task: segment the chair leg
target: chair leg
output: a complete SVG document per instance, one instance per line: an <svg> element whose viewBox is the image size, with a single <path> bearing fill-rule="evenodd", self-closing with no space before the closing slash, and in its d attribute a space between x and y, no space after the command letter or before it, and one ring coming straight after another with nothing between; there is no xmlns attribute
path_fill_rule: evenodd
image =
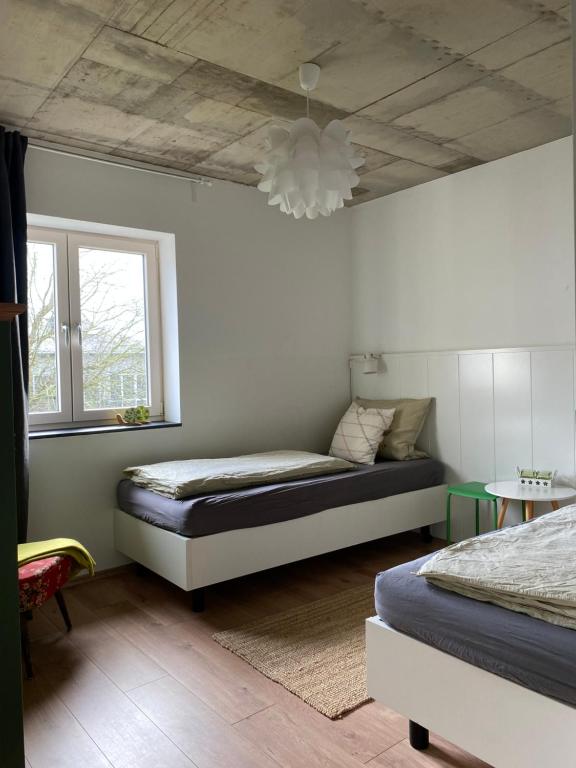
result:
<svg viewBox="0 0 576 768"><path fill-rule="evenodd" d="M479 501L477 498L475 501L475 524L476 535L477 537L480 533L480 520L479 505Z"/></svg>
<svg viewBox="0 0 576 768"><path fill-rule="evenodd" d="M446 539L448 544L452 543L451 542L451 494L447 494L446 517Z"/></svg>
<svg viewBox="0 0 576 768"><path fill-rule="evenodd" d="M30 680L33 676L33 670L31 656L29 635L28 628L28 623L31 617L31 611L26 611L20 615L21 639L21 643L22 657L26 678Z"/></svg>
<svg viewBox="0 0 576 768"><path fill-rule="evenodd" d="M492 503L493 505L493 528L495 531L498 527L498 514L497 501L495 498Z"/></svg>
<svg viewBox="0 0 576 768"><path fill-rule="evenodd" d="M72 625L67 608L64 597L61 590L55 591L55 597L63 619L68 632L72 629Z"/></svg>

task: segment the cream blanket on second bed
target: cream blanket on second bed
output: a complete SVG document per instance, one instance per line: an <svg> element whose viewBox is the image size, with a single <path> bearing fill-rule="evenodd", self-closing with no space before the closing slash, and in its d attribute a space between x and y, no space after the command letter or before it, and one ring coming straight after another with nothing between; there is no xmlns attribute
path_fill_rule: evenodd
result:
<svg viewBox="0 0 576 768"><path fill-rule="evenodd" d="M489 602L555 624L576 629L576 505L571 505L527 523L454 544L440 551L423 565L418 574L438 586L477 600Z"/></svg>
<svg viewBox="0 0 576 768"><path fill-rule="evenodd" d="M228 458L179 460L126 468L124 472L135 484L163 495L178 499L195 494L229 490L263 484L269 484L356 469L356 465L341 459L308 452L287 450L261 453Z"/></svg>

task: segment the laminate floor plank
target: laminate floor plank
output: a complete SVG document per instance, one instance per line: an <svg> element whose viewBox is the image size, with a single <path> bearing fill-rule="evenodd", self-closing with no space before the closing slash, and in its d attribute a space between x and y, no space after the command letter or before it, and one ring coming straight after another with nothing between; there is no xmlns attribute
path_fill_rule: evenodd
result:
<svg viewBox="0 0 576 768"><path fill-rule="evenodd" d="M35 644L34 650L39 660L43 674L60 699L115 768L195 768L194 764L94 663L83 654L65 637L55 642ZM63 752L68 748L63 738ZM58 763L54 763L52 768L60 767ZM93 765L84 763L83 768Z"/></svg>
<svg viewBox="0 0 576 768"><path fill-rule="evenodd" d="M279 707L273 706L239 722L234 726L240 733L250 740L284 768L359 768L364 764L331 739L323 738L312 725L304 726L293 719Z"/></svg>
<svg viewBox="0 0 576 768"><path fill-rule="evenodd" d="M83 766L93 768L110 768L111 764L60 699L54 689L37 670L33 679L25 680L23 687L25 720L24 721L27 764L32 768L76 768Z"/></svg>
<svg viewBox="0 0 576 768"><path fill-rule="evenodd" d="M271 615L276 612L298 607L306 602L306 596L299 594L293 582L287 589L286 584L290 582L287 576L281 569L273 569L270 571L245 577L232 582L233 587L232 591L226 593L227 597L249 614L249 620ZM223 594L226 584L207 589L207 607L214 593L218 596Z"/></svg>
<svg viewBox="0 0 576 768"><path fill-rule="evenodd" d="M130 643L120 634L106 624L78 598L79 590L68 590L66 601L72 624L72 630L66 635L71 643L89 658L120 688L125 691L158 679L168 672L151 658ZM59 617L58 606L50 601L41 609L48 614L54 624Z"/></svg>
<svg viewBox="0 0 576 768"><path fill-rule="evenodd" d="M406 738L408 725L406 719L376 702L361 707L340 719L332 721L309 706L295 695L278 706L289 715L291 720L300 727L313 726L319 737L337 744L344 750L361 762L365 763Z"/></svg>
<svg viewBox="0 0 576 768"><path fill-rule="evenodd" d="M407 723L401 716L373 702L339 720L330 721L281 686L268 679L212 640L211 634L320 599L361 584L372 585L376 572L437 549L443 542L422 545L417 534L402 535L285 566L207 588L207 611L193 614L189 595L144 569L134 568L96 579L74 582L65 592L74 627L70 634L65 633L57 607L52 601L36 612L30 627L35 678L25 682L25 730L28 768L197 768L463 768L486 768L485 764L433 735L430 751L421 754L411 749L406 739Z"/></svg>
<svg viewBox="0 0 576 768"><path fill-rule="evenodd" d="M32 612L32 618L28 620L28 626L29 637L32 642L40 639L60 634L66 629L62 621L55 624L43 609L37 609ZM50 599L49 604L56 601L54 599Z"/></svg>
<svg viewBox="0 0 576 768"><path fill-rule="evenodd" d="M252 687L246 684L244 667L248 667L241 659L225 651L201 630L194 630L200 620L194 619L174 625L145 628L142 624L131 619L121 619L117 617L113 626L136 648L149 656L205 703L229 722L234 722L275 703L271 699L262 694L264 677L259 674Z"/></svg>
<svg viewBox="0 0 576 768"><path fill-rule="evenodd" d="M210 668L216 687L228 687L231 681L242 691L249 691L256 695L262 706L248 713L232 711L228 715L220 709L219 699L222 694L221 689L208 692L201 688L193 688L193 692L231 723L236 722L274 704L282 704L287 701L300 700L280 684L273 681L262 674L235 654L221 646L203 632L198 630L196 622L185 622L166 629L172 639L181 644L191 647L205 669Z"/></svg>
<svg viewBox="0 0 576 768"><path fill-rule="evenodd" d="M367 764L371 768L491 768L488 764L467 753L432 733L430 739L430 746L427 750L421 751L414 750L406 739L378 756Z"/></svg>
<svg viewBox="0 0 576 768"><path fill-rule="evenodd" d="M129 573L125 583L127 594L127 599L133 604L149 615L156 624L167 626L187 619L193 613L191 595L178 587L162 579L155 574L138 565Z"/></svg>
<svg viewBox="0 0 576 768"><path fill-rule="evenodd" d="M108 577L92 579L82 578L76 582L72 581L67 585L66 596L71 592L76 595L94 612L123 603L130 602L139 607L150 616L151 621L157 624L166 625L185 620L191 612L191 602L189 594L137 564L116 575L112 574Z"/></svg>
<svg viewBox="0 0 576 768"><path fill-rule="evenodd" d="M179 621L166 624L159 621L147 611L143 609L137 601L128 601L104 607L94 611L96 616L114 628L123 624L128 619L144 630L156 630L173 624L194 621L198 631L203 633L210 637L215 633L231 626L245 624L254 618L253 613L237 603L218 594L212 593L209 599L209 609L202 613L194 613L190 606L187 612L180 617ZM168 594L158 596L163 601L171 599Z"/></svg>
<svg viewBox="0 0 576 768"><path fill-rule="evenodd" d="M92 609L101 607L123 601L126 597L128 593L128 586L131 571L122 570L120 574L112 574L106 577L98 577L91 579L87 577L83 577L76 581L72 580L65 586L65 596L67 597L69 590L73 591L77 589L81 590L87 601Z"/></svg>
<svg viewBox="0 0 576 768"><path fill-rule="evenodd" d="M278 764L243 736L180 683L170 676L141 687L130 692L129 696L163 732L187 754L199 768L278 768Z"/></svg>

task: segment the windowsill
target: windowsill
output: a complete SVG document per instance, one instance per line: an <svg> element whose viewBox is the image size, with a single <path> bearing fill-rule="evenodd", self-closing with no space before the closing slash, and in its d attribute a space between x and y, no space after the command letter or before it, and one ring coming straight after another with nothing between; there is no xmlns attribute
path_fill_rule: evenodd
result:
<svg viewBox="0 0 576 768"><path fill-rule="evenodd" d="M69 427L33 430L28 433L31 440L38 439L71 436L81 436L95 434L125 432L144 430L169 428L182 426L181 422L176 422L158 421L140 425L116 425L112 424L106 425Z"/></svg>

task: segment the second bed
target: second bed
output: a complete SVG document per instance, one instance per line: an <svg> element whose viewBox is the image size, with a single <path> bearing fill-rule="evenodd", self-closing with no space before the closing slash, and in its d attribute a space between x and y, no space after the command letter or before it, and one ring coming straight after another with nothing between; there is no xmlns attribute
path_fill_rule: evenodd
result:
<svg viewBox="0 0 576 768"><path fill-rule="evenodd" d="M121 481L118 490L118 508L115 512L115 543L119 551L186 590L198 590L208 585L405 531L426 527L443 520L446 488L443 484L444 466L431 458L411 461L384 461L347 472L230 491L198 495L185 499L172 499L139 487L128 480ZM203 606L200 598L196 603L198 610Z"/></svg>

